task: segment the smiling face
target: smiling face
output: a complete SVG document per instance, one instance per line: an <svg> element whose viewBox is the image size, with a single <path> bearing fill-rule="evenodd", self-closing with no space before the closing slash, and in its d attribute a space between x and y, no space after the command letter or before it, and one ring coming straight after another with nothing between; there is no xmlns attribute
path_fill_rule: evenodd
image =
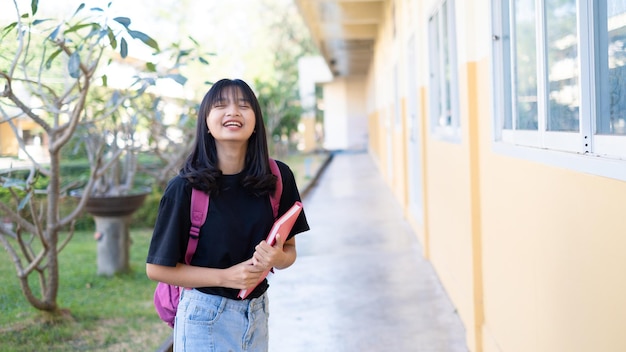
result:
<svg viewBox="0 0 626 352"><path fill-rule="evenodd" d="M255 130L255 114L250 101L246 99L238 87L232 86L223 90L221 96L215 100L211 107L206 120L209 132L213 137L218 145L224 143L246 143Z"/></svg>

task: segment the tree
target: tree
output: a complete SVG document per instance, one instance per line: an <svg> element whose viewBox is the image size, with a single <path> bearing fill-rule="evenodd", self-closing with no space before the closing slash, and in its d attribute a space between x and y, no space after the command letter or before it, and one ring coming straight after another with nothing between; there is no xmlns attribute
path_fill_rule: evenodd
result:
<svg viewBox="0 0 626 352"><path fill-rule="evenodd" d="M285 154L289 150L292 137L297 131L301 115L303 111L300 102L298 82L298 58L315 53L316 49L293 3L287 4L277 2L273 0L266 0L263 4L266 12L274 15L263 17L268 19L267 29L270 33L267 37L272 38L268 43L268 52L272 54L271 61L273 65L270 74L262 76L256 78L254 86L258 92L260 103L269 133L270 143L277 155Z"/></svg>
<svg viewBox="0 0 626 352"><path fill-rule="evenodd" d="M67 22L37 18L38 0L32 0L29 12L22 14L15 4L17 21L2 30L3 58L0 75L5 87L0 94L0 123L9 123L21 148L26 150L17 125L19 119L30 119L43 130L48 141L49 165L41 165L31 157L32 165L26 177L22 179L0 178L0 184L11 192L12 203L0 203L0 215L11 218L16 228L0 227L0 240L13 261L22 290L29 303L37 309L56 315L60 312L57 302L59 278L58 254L72 238L74 221L81 212L98 180L122 153L119 149L110 156L105 164L102 155L94 160L82 197L75 208L66 214L61 213L59 203L74 185L62 177L60 170L62 152L81 124L88 122L94 124L115 115L124 104L139 96L146 88L145 82L138 81L136 86L123 90L102 90L106 96L101 111L89 111L86 104L91 95L106 85L107 77L99 73L101 68L111 64L115 53L124 59L128 54L129 46L135 38L158 52L158 44L148 35L130 28L131 20L125 17L108 18L106 9L98 8L86 9L82 3ZM17 44L5 48L15 48L9 55L4 50L6 41L13 41ZM32 286L39 284L39 291L34 290ZM31 276L37 276L39 280L30 280ZM43 183L46 188L38 188Z"/></svg>

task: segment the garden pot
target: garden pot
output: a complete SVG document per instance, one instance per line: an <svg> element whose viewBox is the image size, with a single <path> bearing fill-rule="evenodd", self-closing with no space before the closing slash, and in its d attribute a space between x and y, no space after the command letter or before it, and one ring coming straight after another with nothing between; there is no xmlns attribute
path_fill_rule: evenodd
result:
<svg viewBox="0 0 626 352"><path fill-rule="evenodd" d="M149 191L140 193L127 195L107 197L96 197L92 196L88 199L85 210L94 217L96 231L94 236L97 241L97 274L102 275L110 276L121 273L130 271L129 256L131 242L129 228L131 216L143 203Z"/></svg>

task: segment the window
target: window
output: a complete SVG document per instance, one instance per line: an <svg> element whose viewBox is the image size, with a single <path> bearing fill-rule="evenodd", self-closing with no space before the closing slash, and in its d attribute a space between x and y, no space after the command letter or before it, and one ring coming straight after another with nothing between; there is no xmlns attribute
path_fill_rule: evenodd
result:
<svg viewBox="0 0 626 352"><path fill-rule="evenodd" d="M447 0L440 3L436 8L429 20L429 43L430 61L429 65L430 73L430 118L431 132L436 136L458 142L460 138L458 98L455 29L454 4L453 0Z"/></svg>
<svg viewBox="0 0 626 352"><path fill-rule="evenodd" d="M493 32L494 96L496 117L495 134L496 140L518 145L622 159L626 159L626 2L622 0L519 0L509 1L495 0L493 4L494 15Z"/></svg>
<svg viewBox="0 0 626 352"><path fill-rule="evenodd" d="M399 81L398 64L394 65L393 76L394 111L394 123L396 130L401 128L402 123L402 110L401 101L399 89Z"/></svg>

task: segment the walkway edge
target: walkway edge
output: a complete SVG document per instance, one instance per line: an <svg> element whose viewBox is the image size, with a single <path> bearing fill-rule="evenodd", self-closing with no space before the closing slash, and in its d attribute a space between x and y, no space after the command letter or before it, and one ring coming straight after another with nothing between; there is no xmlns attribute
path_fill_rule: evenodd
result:
<svg viewBox="0 0 626 352"><path fill-rule="evenodd" d="M323 163L318 169L313 177L309 182L305 184L302 190L300 191L301 199L305 199L309 193L315 186L323 173L332 160L335 154L334 152L330 152L326 159Z"/></svg>

